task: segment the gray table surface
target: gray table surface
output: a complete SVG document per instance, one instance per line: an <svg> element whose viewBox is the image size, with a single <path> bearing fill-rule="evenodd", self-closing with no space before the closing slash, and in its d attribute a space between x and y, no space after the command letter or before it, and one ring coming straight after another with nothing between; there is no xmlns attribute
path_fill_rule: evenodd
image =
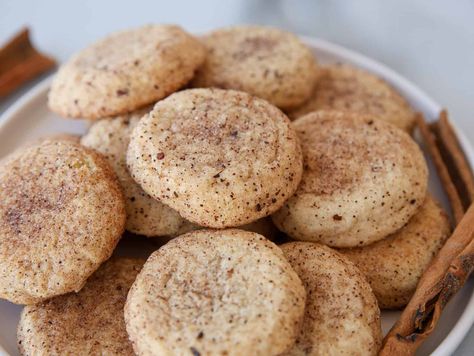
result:
<svg viewBox="0 0 474 356"><path fill-rule="evenodd" d="M148 23L177 23L191 31L205 31L216 27L240 23L255 23L278 26L299 33L323 38L363 53L388 65L418 85L438 102L449 109L452 117L471 142L474 142L474 1L466 0L449 1L445 0L391 0L387 1L367 0L350 1L338 0L302 1L280 0L247 0L153 1L135 0L127 3L114 0L85 0L72 2L59 0L0 0L0 43L5 41L22 26L28 25L32 30L33 39L37 47L61 61L65 60L75 51L111 31ZM474 329L473 327L454 355L474 355ZM30 85L0 103L0 114L28 89Z"/></svg>

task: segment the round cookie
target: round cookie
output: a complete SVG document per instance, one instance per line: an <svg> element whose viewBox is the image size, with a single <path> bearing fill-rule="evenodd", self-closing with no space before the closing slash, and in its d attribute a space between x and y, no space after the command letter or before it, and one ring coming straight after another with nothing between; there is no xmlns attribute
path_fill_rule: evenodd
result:
<svg viewBox="0 0 474 356"><path fill-rule="evenodd" d="M346 256L354 262L368 280L377 298L380 307L386 309L400 308L406 305L415 291L418 281L430 262L450 235L450 225L447 215L442 209L431 197L427 197L426 201L418 211L402 229L382 240L364 247L339 250Z"/></svg>
<svg viewBox="0 0 474 356"><path fill-rule="evenodd" d="M80 292L59 296L35 305L26 306L22 312L17 332L18 345L21 355L58 355L62 354L75 355L87 354L92 355L133 355L133 349L126 330L123 314L123 310L128 291L135 279L145 260L125 258L117 258L107 262L98 269L88 280Z"/></svg>
<svg viewBox="0 0 474 356"><path fill-rule="evenodd" d="M389 123L356 113L329 111L320 111L311 113L293 122L301 142L304 159L304 171L302 180L294 196L289 199L280 210L273 215L273 220L277 227L295 239L318 242L337 247L352 247L366 245L381 239L397 230L407 223L424 201L427 187L428 171L423 155L418 146L408 134Z"/></svg>
<svg viewBox="0 0 474 356"><path fill-rule="evenodd" d="M123 195L115 175L103 156L70 140L45 140L41 143L20 149L1 162L0 173L0 297L19 304L33 304L57 295L80 290L90 275L111 255L123 232L126 218Z"/></svg>
<svg viewBox="0 0 474 356"><path fill-rule="evenodd" d="M415 120L415 114L405 99L386 82L372 74L348 65L335 64L321 69L320 74L311 96L302 106L288 113L289 118L295 119L313 111L322 110L340 110L364 113L373 115L379 119L389 122L406 131L411 132L414 126Z"/></svg>
<svg viewBox="0 0 474 356"><path fill-rule="evenodd" d="M244 225L275 212L296 189L302 175L302 153L297 136L288 119L280 110L263 100L242 92L218 89L191 89L176 93L157 103L152 111L140 120L131 137L127 155L127 163L132 176L146 192L178 212L183 218L202 226L220 228Z"/></svg>
<svg viewBox="0 0 474 356"><path fill-rule="evenodd" d="M294 345L285 355L377 355L382 339L382 334L380 320L380 312L374 295L371 290L370 286L357 268L347 259L335 251L325 246L308 242L292 242L281 245L282 250L305 285L307 296L304 318L300 333Z"/></svg>
<svg viewBox="0 0 474 356"><path fill-rule="evenodd" d="M147 194L141 188L131 177L126 166L126 154L132 130L138 122L151 108L131 114L97 121L90 127L88 133L82 137L81 144L94 149L105 155L118 177L125 196L125 204L127 215L126 229L132 233L148 236L175 236L192 230L196 227L184 219L175 211Z"/></svg>
<svg viewBox="0 0 474 356"><path fill-rule="evenodd" d="M129 292L125 308L125 318L128 332L136 353L140 355L162 354L225 355L277 355L291 347L299 331L300 323L304 313L305 295L304 287L278 247L258 234L235 229L223 230L198 230L181 236L171 241L150 256Z"/></svg>
<svg viewBox="0 0 474 356"><path fill-rule="evenodd" d="M176 25L149 25L138 28L115 33L103 39L79 52L60 68L53 81L49 95L49 106L51 110L63 116L77 118L96 119L126 113L154 102L166 96L180 88L192 78L196 69L203 63L205 56L205 48L201 43Z"/></svg>
<svg viewBox="0 0 474 356"><path fill-rule="evenodd" d="M257 26L238 26L216 30L201 38L208 50L208 55L203 65L198 71L192 83L196 87L214 87L241 90L260 97L281 108L291 108L299 105L309 98L317 76L317 66L316 61L311 51L293 34L273 28Z"/></svg>

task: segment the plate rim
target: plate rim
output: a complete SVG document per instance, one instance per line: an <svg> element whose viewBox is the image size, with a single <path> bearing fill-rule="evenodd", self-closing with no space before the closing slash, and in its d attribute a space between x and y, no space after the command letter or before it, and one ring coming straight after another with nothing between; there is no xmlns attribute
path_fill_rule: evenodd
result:
<svg viewBox="0 0 474 356"><path fill-rule="evenodd" d="M416 97L430 109L429 120L438 115L442 108L438 103L416 85L406 78L384 64L378 61L358 52L320 38L307 36L297 36L313 49L319 49L328 53L334 56L341 57L346 61L358 67L366 70L377 75L386 80L392 85L402 92L409 92L414 97ZM433 356L442 356L452 354L458 347L465 338L471 327L474 323L474 292L473 292L461 315L453 327L432 353ZM49 89L53 77L55 72L38 83L26 92L0 115L0 132L13 121L15 116L28 104ZM462 131L456 126L456 122L452 121L454 130L458 136L463 149L471 166L474 166L474 148ZM0 356L9 355L0 344Z"/></svg>

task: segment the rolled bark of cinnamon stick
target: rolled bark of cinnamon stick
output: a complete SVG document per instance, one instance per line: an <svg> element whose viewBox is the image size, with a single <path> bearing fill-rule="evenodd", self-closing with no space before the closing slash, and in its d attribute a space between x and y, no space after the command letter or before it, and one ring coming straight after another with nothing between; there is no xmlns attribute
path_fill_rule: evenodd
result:
<svg viewBox="0 0 474 356"><path fill-rule="evenodd" d="M435 166L437 172L449 201L454 219L456 224L462 219L465 210L455 185L451 177L447 166L443 158L436 142L436 138L431 131L422 114L417 114L416 119L416 124L419 129L428 152Z"/></svg>
<svg viewBox="0 0 474 356"><path fill-rule="evenodd" d="M453 233L430 264L419 281L416 291L397 322L384 339L380 355L413 355L422 342L429 336L434 329L444 308L453 295L461 288L474 268L474 192L474 179L470 165L465 156L444 111L440 116L440 120L428 126L420 114L417 118L417 124L448 196L457 225Z"/></svg>
<svg viewBox="0 0 474 356"><path fill-rule="evenodd" d="M458 291L474 268L474 245L473 240L474 228L474 205L472 205L451 236L428 267L419 282L415 293L397 322L385 338L380 355L412 355L435 327L443 309L451 297Z"/></svg>
<svg viewBox="0 0 474 356"><path fill-rule="evenodd" d="M2 48L0 50L0 99L6 96L28 81L33 79L51 69L55 66L56 62L51 58L40 53L33 46L29 38L29 30L26 28L21 31Z"/></svg>
<svg viewBox="0 0 474 356"><path fill-rule="evenodd" d="M436 137L439 149L445 163L455 186L456 187L465 211L474 199L474 179L472 175L472 171L452 126L449 121L447 111L443 110L440 115L439 120L431 124L430 128Z"/></svg>

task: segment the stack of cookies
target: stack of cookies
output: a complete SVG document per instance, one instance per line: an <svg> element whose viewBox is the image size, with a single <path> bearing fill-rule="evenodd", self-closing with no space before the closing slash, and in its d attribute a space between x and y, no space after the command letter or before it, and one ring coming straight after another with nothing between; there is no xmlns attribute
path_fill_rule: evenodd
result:
<svg viewBox="0 0 474 356"><path fill-rule="evenodd" d="M49 108L64 117L90 120L88 132L79 139L68 135L46 138L23 147L0 162L0 297L19 304L26 304L18 328L18 343L21 354L158 355L277 355L376 354L381 344L380 308L401 308L408 302L424 270L450 233L448 217L427 191L428 171L422 152L411 136L415 114L405 100L384 81L349 65L320 66L308 48L294 35L272 28L240 26L217 30L197 39L176 25L151 25L111 35L78 53L56 73L49 96ZM139 249L142 241L136 234L167 243L143 260L113 256L118 242L126 232Z"/></svg>

